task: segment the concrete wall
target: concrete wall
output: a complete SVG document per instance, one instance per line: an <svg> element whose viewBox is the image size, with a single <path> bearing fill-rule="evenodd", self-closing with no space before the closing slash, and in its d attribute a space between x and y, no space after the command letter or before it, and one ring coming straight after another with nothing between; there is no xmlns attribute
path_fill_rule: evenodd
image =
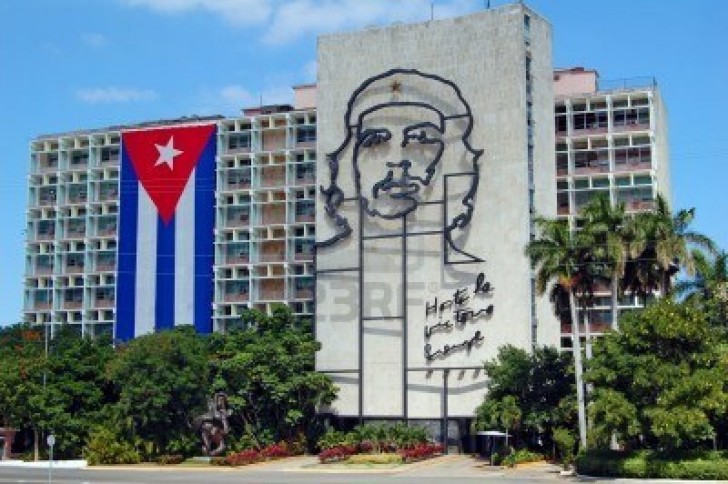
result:
<svg viewBox="0 0 728 484"><path fill-rule="evenodd" d="M597 72L593 70L586 70L582 68L573 68L575 69L558 70L554 71L554 93L558 96L566 96L580 94L595 93L597 90Z"/></svg>
<svg viewBox="0 0 728 484"><path fill-rule="evenodd" d="M482 401L486 383L481 363L495 357L500 346L509 343L529 350L533 344L558 344L558 329L546 300L537 298L537 342L532 337L530 266L523 252L530 232L525 58L528 49L532 60L534 149L533 184L537 213L555 215L553 100L550 24L520 5L510 5L465 17L320 37L318 53L318 159L337 151L339 162L336 183L345 197L337 213L347 219L352 234L333 245L317 249L316 337L323 345L317 357L317 369L329 373L341 390L331 410L341 416L438 419L444 415L469 417ZM445 147L429 184L421 184L413 197L422 202L446 201L448 217L443 217L442 204L422 205L407 216L389 220L360 214L352 160L357 146L362 195L370 199L369 209L392 215L407 204L400 198L373 198L371 187L390 170L401 177L401 168L385 166L408 158L413 164L410 175L423 168L415 163L432 158L435 144L423 144L418 151L402 141L402 130L391 128L389 138L374 148L356 145L364 126L411 126L415 120L438 122L432 111L410 105L377 110L360 119L357 115L380 103L425 101L448 115L463 113L462 104L450 85L401 72L365 89L353 105L349 129L344 116L352 93L367 79L395 68L414 69L454 82L472 110L472 133L462 142L469 123L467 117L443 121L444 134L427 132L425 137L440 140ZM444 174L472 172L474 152L465 148L468 143L475 150L484 150L478 161L479 183L469 226L452 232L456 247L483 261L445 266L442 234L443 220L452 220L474 179L472 174L449 178L445 189ZM426 304L450 300L459 288L470 297L461 308L478 312L492 305L492 316L483 313L464 324L425 335L426 328L455 319L453 308L445 308L441 314L427 314ZM338 228L325 210L325 198L320 194L317 206L317 241L329 240ZM475 337L473 345L436 358L426 359L426 344L431 354ZM331 182L330 163L322 162L317 166L317 184L326 188ZM479 273L496 289L490 294L473 294ZM451 249L446 249L452 261L469 260ZM530 16L530 34L524 33L524 14Z"/></svg>

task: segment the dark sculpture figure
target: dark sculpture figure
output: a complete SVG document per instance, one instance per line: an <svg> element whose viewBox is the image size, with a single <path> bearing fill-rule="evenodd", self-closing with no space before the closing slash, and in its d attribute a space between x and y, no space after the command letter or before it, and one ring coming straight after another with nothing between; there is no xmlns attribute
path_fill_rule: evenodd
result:
<svg viewBox="0 0 728 484"><path fill-rule="evenodd" d="M232 413L228 408L228 401L226 393L218 392L208 401L208 411L205 413L195 418L193 425L194 432L199 434L202 440L204 454L210 456L217 456L222 454L225 449L225 437L229 432L229 427L228 418Z"/></svg>

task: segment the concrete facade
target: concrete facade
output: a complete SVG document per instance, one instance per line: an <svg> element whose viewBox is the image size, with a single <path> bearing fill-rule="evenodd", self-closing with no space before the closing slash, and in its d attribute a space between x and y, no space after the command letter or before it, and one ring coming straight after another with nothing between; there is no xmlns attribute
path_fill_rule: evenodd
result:
<svg viewBox="0 0 728 484"><path fill-rule="evenodd" d="M507 343L523 348L558 343L558 328L547 300L533 295L530 266L522 250L533 234L533 214L555 215L553 103L550 24L522 5L512 5L460 18L320 37L318 63L318 154L329 162L317 164L317 180L323 188L341 190L333 200L320 193L317 203L317 250L316 337L322 344L316 368L331 375L341 392L329 412L341 417L364 419L425 419L445 425L449 418L472 418L476 406L483 401L486 381L481 362L494 358L499 347ZM457 211L462 211L475 179L479 179L468 224L449 232L447 228ZM431 108L441 111L446 119L440 125ZM431 165L440 142L443 147L438 163ZM468 300L446 304L466 294ZM471 116L462 114L468 104Z"/></svg>

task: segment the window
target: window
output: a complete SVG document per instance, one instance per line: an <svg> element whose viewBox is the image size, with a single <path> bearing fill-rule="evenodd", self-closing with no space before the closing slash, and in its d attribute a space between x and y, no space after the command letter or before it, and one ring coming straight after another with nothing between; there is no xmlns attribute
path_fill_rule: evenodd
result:
<svg viewBox="0 0 728 484"><path fill-rule="evenodd" d="M249 132L244 133L234 133L229 135L228 140L228 150L249 149L251 146L251 136Z"/></svg>
<svg viewBox="0 0 728 484"><path fill-rule="evenodd" d="M530 16L528 15L524 15L524 29L525 33L530 33Z"/></svg>
<svg viewBox="0 0 728 484"><path fill-rule="evenodd" d="M300 126L296 131L296 143L312 142L316 140L316 130L315 126Z"/></svg>

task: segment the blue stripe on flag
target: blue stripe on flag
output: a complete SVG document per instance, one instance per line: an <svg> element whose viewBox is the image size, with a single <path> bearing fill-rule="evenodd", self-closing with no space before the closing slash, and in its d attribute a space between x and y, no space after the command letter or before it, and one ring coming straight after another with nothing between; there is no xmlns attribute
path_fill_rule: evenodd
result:
<svg viewBox="0 0 728 484"><path fill-rule="evenodd" d="M129 156L122 145L120 187L119 236L117 262L116 318L115 339L127 342L135 336L134 326L135 320L135 293L137 226L138 196L139 187L137 178Z"/></svg>
<svg viewBox="0 0 728 484"><path fill-rule="evenodd" d="M212 133L196 166L195 185L195 255L194 324L197 332L207 334L213 331L212 319L214 246L215 200L216 179L215 174L215 159L217 140L215 128Z"/></svg>
<svg viewBox="0 0 728 484"><path fill-rule="evenodd" d="M175 217L173 217L167 225L158 215L157 234L157 263L155 309L155 327L157 331L174 328L175 323L175 316L174 312L175 304ZM187 275L182 274L178 277L186 277Z"/></svg>

